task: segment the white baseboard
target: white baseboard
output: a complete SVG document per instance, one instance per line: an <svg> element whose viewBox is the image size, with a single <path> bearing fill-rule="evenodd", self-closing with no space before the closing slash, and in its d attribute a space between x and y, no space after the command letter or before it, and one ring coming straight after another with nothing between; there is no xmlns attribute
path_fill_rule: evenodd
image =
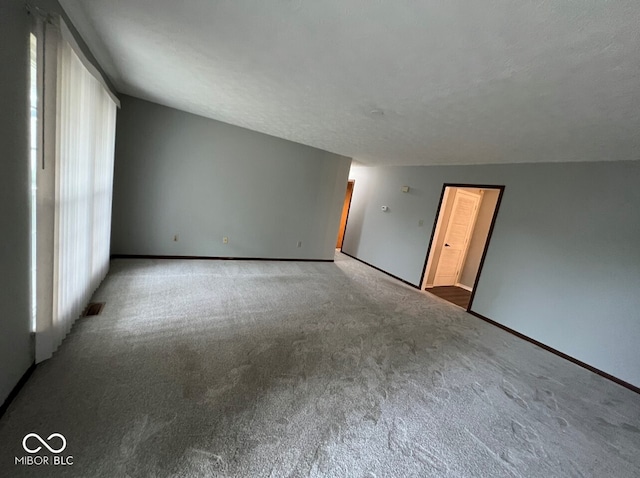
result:
<svg viewBox="0 0 640 478"><path fill-rule="evenodd" d="M471 292L473 289L473 288L466 285L460 283L456 283L455 286L458 287L459 287Z"/></svg>
<svg viewBox="0 0 640 478"><path fill-rule="evenodd" d="M470 292L474 289L473 288L463 284L459 283L455 283L455 286L466 290ZM437 287L433 285L435 284L427 284L423 287L428 288L432 288Z"/></svg>

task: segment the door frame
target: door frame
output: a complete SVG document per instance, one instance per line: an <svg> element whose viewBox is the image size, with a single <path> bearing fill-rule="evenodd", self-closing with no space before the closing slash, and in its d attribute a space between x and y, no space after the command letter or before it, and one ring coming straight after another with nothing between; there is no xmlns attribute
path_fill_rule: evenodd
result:
<svg viewBox="0 0 640 478"><path fill-rule="evenodd" d="M353 194L355 189L355 179L348 179L345 194L348 189L350 184L352 185L351 190L351 195L349 199L349 203L345 220L342 236L342 240L339 248L335 247L342 252L342 248L346 234L347 229L350 210L353 198ZM342 227L342 224L339 225Z"/></svg>
<svg viewBox="0 0 640 478"><path fill-rule="evenodd" d="M438 206L437 208L431 235L426 253L424 264L419 284L422 291L428 263L437 230L446 190L448 187L463 188L494 189L499 191L498 197L484 247L476 276L474 282L469 302L467 308L467 312L471 311L473 302L488 250L501 204L505 189L505 185L468 184L470 183L444 183L441 192Z"/></svg>
<svg viewBox="0 0 640 478"><path fill-rule="evenodd" d="M458 266L456 275L452 285L458 284L464 267L473 235L483 197L483 192L482 190L478 193L455 189L455 195L452 199L452 208L447 226L445 227L443 238L445 243L447 237L455 209L456 201L459 193L465 194L469 196L474 196L474 200L477 201L470 223L470 227L467 232L464 249L461 255L458 259ZM442 249L436 265L435 266L434 277L434 282L433 286L436 287L436 279L442 258L443 251ZM448 245L444 243L443 247L447 247ZM431 264L432 268L435 264Z"/></svg>

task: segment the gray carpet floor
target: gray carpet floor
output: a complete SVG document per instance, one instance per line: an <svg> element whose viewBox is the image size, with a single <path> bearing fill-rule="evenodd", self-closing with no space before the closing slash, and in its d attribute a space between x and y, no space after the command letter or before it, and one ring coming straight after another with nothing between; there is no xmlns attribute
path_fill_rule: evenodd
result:
<svg viewBox="0 0 640 478"><path fill-rule="evenodd" d="M640 396L511 335L434 296L413 289L338 253L335 263L149 260L116 260L94 299L107 302L101 316L80 319L53 359L39 365L0 423L0 476L155 477L243 476L250 477L326 476L347 477L640 477ZM67 437L65 455L73 455L73 466L14 466L14 456L23 456L22 439L30 431L46 437L56 431Z"/></svg>

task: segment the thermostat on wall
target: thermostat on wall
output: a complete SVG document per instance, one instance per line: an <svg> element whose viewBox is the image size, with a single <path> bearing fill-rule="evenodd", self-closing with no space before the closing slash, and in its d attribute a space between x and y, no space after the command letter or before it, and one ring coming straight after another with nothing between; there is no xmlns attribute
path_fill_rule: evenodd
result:
<svg viewBox="0 0 640 478"><path fill-rule="evenodd" d="M388 206L381 206L381 210L384 212L387 212L388 210Z"/></svg>

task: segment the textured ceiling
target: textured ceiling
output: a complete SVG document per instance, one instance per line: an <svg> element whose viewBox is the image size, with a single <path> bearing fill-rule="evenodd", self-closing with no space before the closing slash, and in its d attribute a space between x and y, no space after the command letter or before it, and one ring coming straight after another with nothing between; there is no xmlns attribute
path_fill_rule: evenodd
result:
<svg viewBox="0 0 640 478"><path fill-rule="evenodd" d="M640 159L640 1L568 0L507 1L333 0L60 0L65 9L120 92L251 129L350 156L365 164L456 164Z"/></svg>

